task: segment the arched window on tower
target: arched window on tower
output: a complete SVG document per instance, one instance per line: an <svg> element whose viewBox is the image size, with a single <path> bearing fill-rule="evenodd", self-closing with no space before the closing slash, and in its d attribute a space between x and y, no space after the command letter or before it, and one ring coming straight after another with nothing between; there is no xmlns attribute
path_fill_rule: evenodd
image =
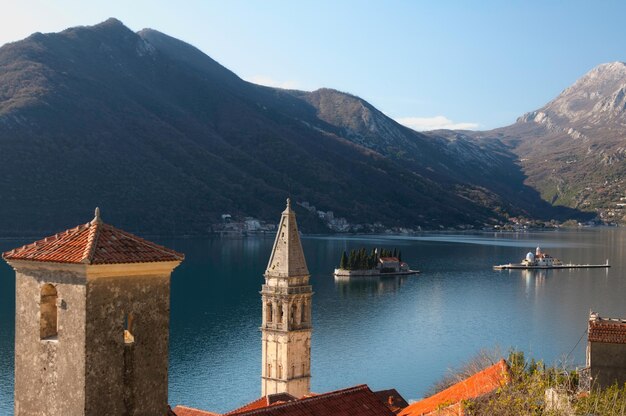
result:
<svg viewBox="0 0 626 416"><path fill-rule="evenodd" d="M51 284L46 284L41 288L40 299L40 339L50 339L56 337L58 334L58 319L57 300L58 296L56 288Z"/></svg>
<svg viewBox="0 0 626 416"><path fill-rule="evenodd" d="M303 302L301 306L301 323L305 323L306 321L306 308L307 306L306 302Z"/></svg>
<svg viewBox="0 0 626 416"><path fill-rule="evenodd" d="M271 378L271 364L269 363L267 364L267 368L266 370L267 374L266 376Z"/></svg>
<svg viewBox="0 0 626 416"><path fill-rule="evenodd" d="M271 302L267 302L266 307L266 322L268 323L272 323L273 317L273 306Z"/></svg>
<svg viewBox="0 0 626 416"><path fill-rule="evenodd" d="M282 366L283 365L279 364L277 369L278 371L277 378L282 379Z"/></svg>
<svg viewBox="0 0 626 416"><path fill-rule="evenodd" d="M283 307L282 303L280 303L278 304L277 317L277 323L282 324L283 320Z"/></svg>
<svg viewBox="0 0 626 416"><path fill-rule="evenodd" d="M297 310L297 306L294 302L291 307L290 322L293 326L294 325L296 324Z"/></svg>

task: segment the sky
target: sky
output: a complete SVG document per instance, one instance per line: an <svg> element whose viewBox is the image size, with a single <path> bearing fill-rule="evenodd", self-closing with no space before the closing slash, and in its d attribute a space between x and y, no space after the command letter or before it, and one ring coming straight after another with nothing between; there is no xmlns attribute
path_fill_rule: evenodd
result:
<svg viewBox="0 0 626 416"><path fill-rule="evenodd" d="M175 1L147 0L53 0L4 0L0 20L0 44L19 40L35 32L56 32L72 26L96 24L114 16L134 31L149 27L192 44L246 80L266 85L307 90L327 87L350 93L365 99L389 116L417 130L448 128L485 130L511 124L521 115L544 105L586 72L603 62L626 61L626 1L533 0L521 1L431 1L273 0L243 1L181 0Z"/></svg>

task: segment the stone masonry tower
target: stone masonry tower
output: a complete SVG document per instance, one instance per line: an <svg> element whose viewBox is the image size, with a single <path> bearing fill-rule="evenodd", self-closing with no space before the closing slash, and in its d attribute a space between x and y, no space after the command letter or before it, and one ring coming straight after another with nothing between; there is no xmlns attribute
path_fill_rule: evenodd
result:
<svg viewBox="0 0 626 416"><path fill-rule="evenodd" d="M15 395L15 416L95 416L166 415L168 410L168 354L170 274L185 259L182 254L147 241L102 222L97 208L95 218L90 222L3 254L3 258L16 270Z"/></svg>
<svg viewBox="0 0 626 416"><path fill-rule="evenodd" d="M298 232L295 215L288 198L286 208L282 214L273 248L265 275L265 283L262 287L263 316L262 323L262 395L266 396L270 394L285 392L299 398L310 393L310 369L311 353L310 347L312 327L311 322L311 314L312 288L309 284L309 275Z"/></svg>

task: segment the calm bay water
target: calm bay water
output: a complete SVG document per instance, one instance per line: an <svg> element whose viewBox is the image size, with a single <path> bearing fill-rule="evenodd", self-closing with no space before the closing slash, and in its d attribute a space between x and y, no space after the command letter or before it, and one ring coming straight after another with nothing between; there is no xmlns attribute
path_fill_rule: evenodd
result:
<svg viewBox="0 0 626 416"><path fill-rule="evenodd" d="M314 287L312 358L312 390L318 393L367 382L372 389L396 388L408 399L417 399L451 367L457 366L483 348L517 348L551 363L557 363L571 351L568 361L574 364L584 364L585 338L574 348L584 332L590 308L606 316L626 316L626 243L626 231L619 229L588 230L511 234L424 235L416 237L303 237L303 245ZM187 254L186 260L172 275L170 359L170 402L222 412L259 397L261 350L259 326L261 318L260 289L273 238L245 238L241 239L172 239L159 242ZM405 261L423 273L412 277L393 277L336 283L332 275L342 251L362 247L377 247L400 248ZM0 415L11 415L13 397L14 272L3 262L0 266ZM537 245L565 262L582 263L602 263L608 258L613 266L609 269L558 270L540 272L492 271L491 265L518 261ZM30 241L0 240L1 252L26 243Z"/></svg>

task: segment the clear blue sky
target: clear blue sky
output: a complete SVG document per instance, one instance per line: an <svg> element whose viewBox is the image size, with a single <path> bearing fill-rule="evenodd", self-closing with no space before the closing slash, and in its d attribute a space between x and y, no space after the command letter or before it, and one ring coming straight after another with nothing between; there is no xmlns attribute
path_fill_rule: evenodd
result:
<svg viewBox="0 0 626 416"><path fill-rule="evenodd" d="M330 87L361 96L393 118L440 118L431 120L414 120L415 124L439 126L449 120L462 126L486 129L509 124L523 113L540 107L586 72L600 63L626 60L626 1L377 1L297 1L121 0L98 1L58 0L9 0L0 13L0 44L21 39L36 31L51 32L78 25L91 25L114 16L135 31L150 27L191 43L245 79L262 83L308 90Z"/></svg>

